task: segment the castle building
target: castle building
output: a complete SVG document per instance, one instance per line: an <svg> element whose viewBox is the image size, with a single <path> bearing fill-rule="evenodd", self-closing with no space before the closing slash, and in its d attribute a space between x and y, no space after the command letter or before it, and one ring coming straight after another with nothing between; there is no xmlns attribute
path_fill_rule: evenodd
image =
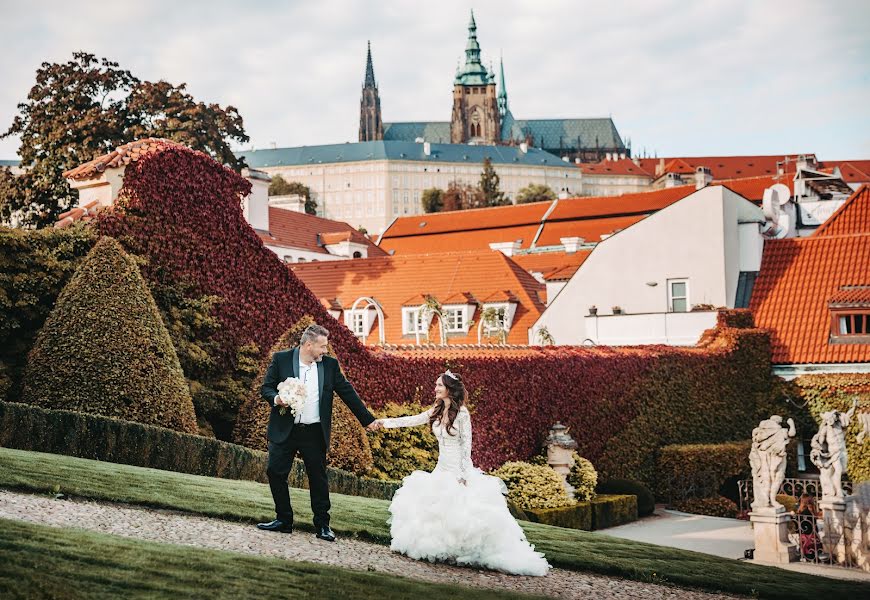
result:
<svg viewBox="0 0 870 600"><path fill-rule="evenodd" d="M367 56L366 73L360 106L360 126L359 141L373 141L377 140L414 142L421 139L427 142L447 144L518 145L522 143L575 162L600 162L607 154L631 156L630 144L624 143L611 118L559 119L522 120L514 118L509 106L504 74L504 63L500 61L498 83L493 69L485 67L481 59L481 49L477 37L477 26L472 12L468 28L468 36L465 51L465 63L458 68L454 78L453 104L450 121L420 122L383 122L378 90L374 77L370 48Z"/></svg>

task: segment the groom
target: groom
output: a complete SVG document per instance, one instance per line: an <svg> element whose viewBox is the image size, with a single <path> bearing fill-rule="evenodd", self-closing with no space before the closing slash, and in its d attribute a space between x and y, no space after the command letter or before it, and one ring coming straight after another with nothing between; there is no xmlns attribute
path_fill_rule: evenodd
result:
<svg viewBox="0 0 870 600"><path fill-rule="evenodd" d="M293 513L290 501L288 478L296 452L301 454L309 482L310 494L316 537L330 542L335 541L335 535L329 526L330 502L326 466L326 456L330 443L333 396L334 391L350 409L359 421L372 432L380 426L340 371L338 360L326 355L329 331L316 324L308 327L302 334L300 345L294 349L275 352L261 388L261 396L272 408L267 430L268 446L268 461L267 474L276 511L276 519L268 523L257 524L260 529L292 534L293 524ZM307 396L304 407L295 418L288 406L278 395L277 385L288 377L296 377L305 385ZM287 408L284 415L279 414L282 406Z"/></svg>

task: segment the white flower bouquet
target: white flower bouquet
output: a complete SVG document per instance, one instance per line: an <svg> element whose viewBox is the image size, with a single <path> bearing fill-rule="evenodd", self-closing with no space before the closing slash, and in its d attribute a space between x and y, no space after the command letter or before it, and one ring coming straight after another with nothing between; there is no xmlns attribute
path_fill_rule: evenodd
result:
<svg viewBox="0 0 870 600"><path fill-rule="evenodd" d="M294 418L301 413L306 402L307 396L307 391L303 382L299 379L295 377L287 377L284 381L279 383L277 387L279 392L277 396L289 406L280 406L279 413L284 416L289 408Z"/></svg>

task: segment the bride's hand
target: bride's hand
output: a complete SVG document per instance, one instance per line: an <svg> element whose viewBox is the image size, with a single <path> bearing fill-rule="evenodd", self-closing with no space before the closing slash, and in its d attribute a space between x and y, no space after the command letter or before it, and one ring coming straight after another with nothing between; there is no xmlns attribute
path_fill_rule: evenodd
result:
<svg viewBox="0 0 870 600"><path fill-rule="evenodd" d="M467 485L466 480L462 478L461 478L458 480L460 484L465 485Z"/></svg>

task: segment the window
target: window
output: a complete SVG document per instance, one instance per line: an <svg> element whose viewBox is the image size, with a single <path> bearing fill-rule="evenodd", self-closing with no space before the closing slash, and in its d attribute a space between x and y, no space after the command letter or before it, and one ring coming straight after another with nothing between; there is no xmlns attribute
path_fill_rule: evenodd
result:
<svg viewBox="0 0 870 600"><path fill-rule="evenodd" d="M366 311L360 311L358 310L353 313L352 317L352 324L351 329L356 336L362 336L367 333L366 330Z"/></svg>
<svg viewBox="0 0 870 600"><path fill-rule="evenodd" d="M287 263L292 263L293 261L293 256L288 254L283 256L283 261Z"/></svg>
<svg viewBox="0 0 870 600"><path fill-rule="evenodd" d="M839 335L868 335L868 325L870 325L870 314L847 314L838 316L839 326Z"/></svg>
<svg viewBox="0 0 870 600"><path fill-rule="evenodd" d="M668 280L669 308L669 312L687 312L689 299L688 296L688 279L681 279L679 280Z"/></svg>
<svg viewBox="0 0 870 600"><path fill-rule="evenodd" d="M467 327L466 307L460 307L444 308L445 325L447 332L455 333L456 332L465 332Z"/></svg>
<svg viewBox="0 0 870 600"><path fill-rule="evenodd" d="M846 343L851 344L862 343L870 343L870 308L866 309L862 308L854 308L835 310L831 311L832 316L831 339L831 343Z"/></svg>
<svg viewBox="0 0 870 600"><path fill-rule="evenodd" d="M392 212L393 216L398 216L400 211L399 204L399 194L398 190L393 189L392 192Z"/></svg>
<svg viewBox="0 0 870 600"><path fill-rule="evenodd" d="M490 310L488 307L484 312L485 319L484 324L484 332L491 333L506 330L506 306L496 306L492 307L491 306L492 312L486 312ZM486 314L493 315L487 318Z"/></svg>
<svg viewBox="0 0 870 600"><path fill-rule="evenodd" d="M422 333L426 333L427 329L422 319L418 308L403 308L403 334L414 334L418 332Z"/></svg>

